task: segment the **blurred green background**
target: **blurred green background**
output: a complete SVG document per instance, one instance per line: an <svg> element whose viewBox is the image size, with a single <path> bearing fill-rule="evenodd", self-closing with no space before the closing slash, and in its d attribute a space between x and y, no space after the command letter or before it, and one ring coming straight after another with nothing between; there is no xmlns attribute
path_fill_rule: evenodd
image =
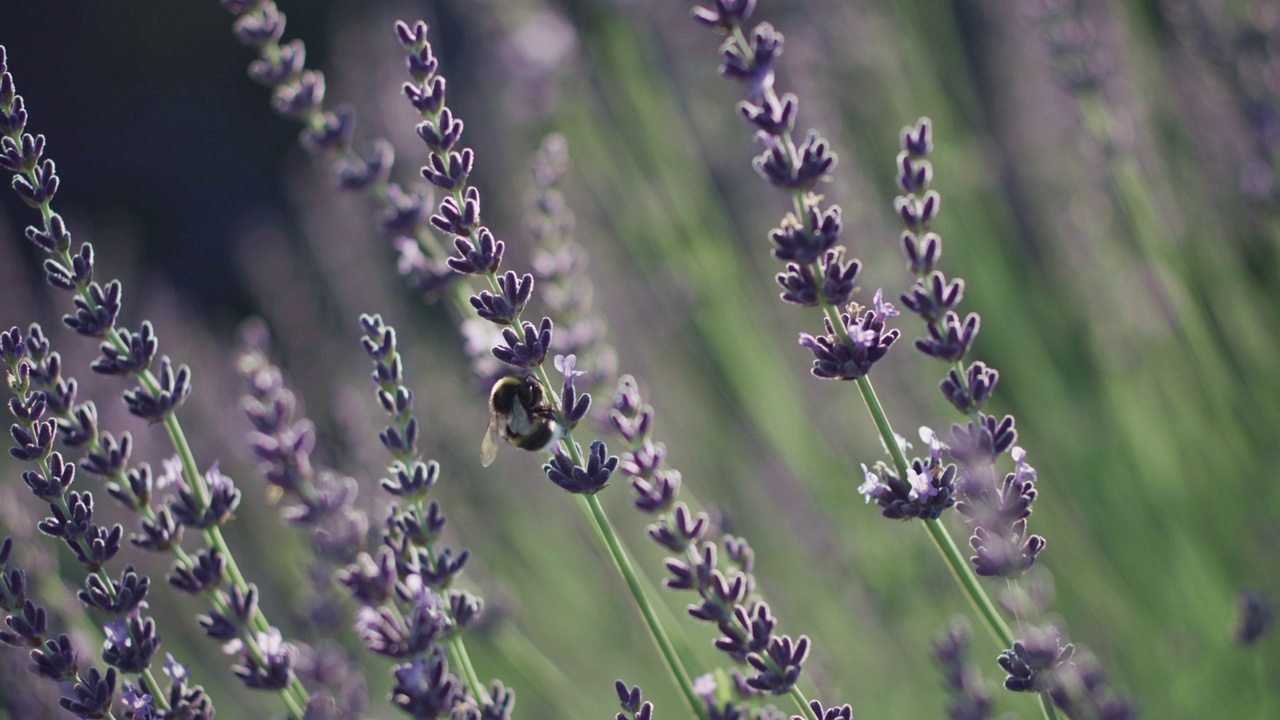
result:
<svg viewBox="0 0 1280 720"><path fill-rule="evenodd" d="M1259 717L1265 702L1280 708L1280 659L1274 635L1253 649L1232 642L1238 590L1279 591L1280 265L1280 13L1264 2L1175 0L1048 7L1003 0L988 2L761 2L756 15L787 35L777 89L800 95L799 130L820 129L841 156L826 198L844 207L845 242L863 262L862 298L882 286L892 298L908 288L892 208L897 130L924 114L934 119L944 272L967 279L964 309L984 316L976 354L1002 372L990 411L1013 414L1040 481L1031 530L1049 539L1036 581L1053 593L1048 617L1098 656L1113 683L1133 695L1146 717ZM786 633L815 638L806 690L868 718L945 716L945 694L928 645L967 605L921 527L884 520L856 494L860 465L884 456L855 387L814 380L795 335L820 328L818 314L779 304L766 235L790 205L751 171L752 139L733 111L739 89L715 75L717 38L690 22L684 2L300 3L284 1L289 37L308 43L308 65L326 71L330 100L357 108L360 137L387 136L397 148L398 178L412 183L423 157L412 110L397 95L404 64L390 22L425 18L476 163L487 223L509 244L508 268L527 268L528 159L548 131L565 135L575 168L567 190L621 371L638 376L685 486L756 548L758 579ZM321 458L362 481L371 514L381 517L379 416L358 342L358 313L377 311L398 327L430 454L444 465L440 495L456 541L473 549L468 582L491 602L497 622L467 639L480 673L516 687L519 717L610 717L615 677L641 684L667 718L680 706L624 589L570 500L544 479L535 456L505 451L487 472L476 461L485 421L484 391L470 378L453 315L406 292L368 202L333 191L327 168L295 146L296 127L271 115L266 92L244 76L251 54L229 36L230 15L209 3L23 4L0 9L11 71L64 182L56 206L97 249L102 273L125 281L125 322L155 321L164 352L194 367L197 392L181 416L203 467L218 459L247 497L228 534L270 617L305 642L331 632L302 621L309 594L304 541L277 522L248 457L233 365L237 324L255 314L272 328L276 355L321 431ZM936 389L944 368L910 349L920 325L900 317L904 340L871 376L899 434L958 420ZM196 603L159 586L153 602L169 649L191 665L226 717L261 717L272 704L239 688L214 644L198 636ZM35 216L7 193L0 208L0 324L58 325L65 298L46 293L20 230ZM104 428L135 433L135 457L157 466L170 452L161 433L124 416L117 385L86 370L94 348L58 328L52 340L102 412ZM662 565L620 483L601 496L646 572L659 578ZM39 510L8 457L0 460L3 532L29 534ZM681 618L699 675L719 663L705 629ZM46 541L24 544L25 561L51 576L71 560ZM367 663L375 716L388 717L386 664ZM991 683L999 682L995 644L975 630L973 649ZM1038 711L1027 698L998 693L998 708L1030 717ZM675 618L688 598L663 593Z"/></svg>

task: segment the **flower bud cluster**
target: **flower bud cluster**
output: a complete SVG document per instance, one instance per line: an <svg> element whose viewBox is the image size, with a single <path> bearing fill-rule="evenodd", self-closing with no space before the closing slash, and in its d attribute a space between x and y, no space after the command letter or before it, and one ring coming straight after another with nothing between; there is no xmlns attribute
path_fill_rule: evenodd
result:
<svg viewBox="0 0 1280 720"><path fill-rule="evenodd" d="M71 694L60 698L61 707L79 717L99 717L110 711L116 700L117 673L137 676L138 682L124 681L122 699L135 718L160 717L155 713L173 708L149 671L162 642L154 620L145 614L151 579L127 564L116 580L105 567L120 551L124 528L117 523L108 528L94 522L94 496L89 490L73 491L77 465L52 447L59 433L59 419L45 417L46 412L59 410L72 417L76 382L61 378L60 361L38 326L33 325L26 338L18 327L0 334L0 353L6 366L7 385L11 395L9 406L16 420L9 430L15 442L9 453L36 466L22 477L35 496L48 505L50 516L37 525L42 532L65 542L85 570L84 588L77 595L82 605L111 618L102 625L105 637L100 658L108 665L105 675L94 666L79 674L76 652L66 635L50 636L47 610L33 599L25 571L20 567L5 568L14 545L8 538L0 546L0 606L7 614L0 641L12 646L31 648L32 672L57 682L75 681ZM82 466L91 473L112 477L125 475L131 441L126 434L118 445L108 433L98 437L96 427L80 440L93 438L91 451ZM190 703L177 698L192 718L212 717L212 707L199 687L189 692L180 681L179 695L191 694ZM46 392L32 385L63 389L63 399L50 405ZM148 473L136 475L138 486L150 486ZM114 485L112 494L124 494L119 485ZM82 415L97 418L91 408Z"/></svg>
<svg viewBox="0 0 1280 720"><path fill-rule="evenodd" d="M399 272L412 287L426 295L434 295L447 288L458 275L444 263L442 253L423 254L422 245L431 243L427 218L431 195L428 190L408 188L390 180L395 155L390 141L376 137L359 151L354 144L356 113L349 105L332 109L325 107L325 78L321 71L305 68L305 45L298 39L282 42L286 16L272 0L223 0L223 5L236 16L232 32L241 43L258 51L258 58L248 67L251 78L272 90L272 108L279 114L303 124L299 143L310 153L330 159L338 187L351 192L362 192L375 198L381 209L380 225L391 236L400 255ZM456 142L463 125L451 121L420 128L420 136L437 144ZM431 86L443 104L444 78ZM419 72L426 66L414 62Z"/></svg>
<svg viewBox="0 0 1280 720"><path fill-rule="evenodd" d="M1027 524L1035 494L1036 471L1025 461L1026 452L1015 444L1017 436L1014 418L1010 414L998 419L981 411L999 381L999 373L980 361L964 364L981 326L977 312L963 318L955 311L963 296L965 282L959 278L948 279L936 266L942 254L942 237L931 228L941 208L941 195L930 187L934 169L928 157L934 144L930 119L920 118L914 125L902 128L897 159L897 183L903 193L893 201L904 228L900 241L910 270L916 277L916 282L900 299L903 307L923 320L930 336L916 340L915 346L921 353L953 365L939 387L949 402L970 420L965 425L953 424L945 452L961 467L957 487L961 500L957 507L973 532L970 544L976 554L971 558L978 575L1016 578L1031 567L1046 544L1042 537L1028 533ZM1008 452L1015 462L1015 471L997 481L996 464ZM928 441L936 454L942 442L929 432Z"/></svg>
<svg viewBox="0 0 1280 720"><path fill-rule="evenodd" d="M471 556L467 549L455 551L441 543L446 519L439 502L428 497L439 478L440 466L435 460L426 460L417 448L418 421L413 412L413 392L404 382L402 357L397 353L395 330L376 315L361 316L363 349L373 361L378 401L390 421L379 438L393 458L388 477L381 481L382 488L396 499L385 521L376 553L361 552L338 576L360 606L356 625L369 651L402 661L393 671L392 703L412 717L450 716L455 718L507 720L514 706L514 693L495 680L487 691L480 685L462 647L461 633L479 621L484 605L480 597L452 586ZM464 666L450 670L446 647L451 649Z"/></svg>
<svg viewBox="0 0 1280 720"><path fill-rule="evenodd" d="M49 495L52 516L41 523L41 529L66 541L89 571L96 574L120 549L123 527L104 528L93 522L93 498L88 492L64 492L74 478L65 459L54 460L52 445L58 427L65 428L74 446L88 447L82 469L109 479L108 492L143 518L142 534L130 539L139 547L173 553L178 562L168 581L174 588L195 594L208 593L217 612L224 610L228 598L218 589L225 581L241 592L251 589L226 552L220 526L231 517L241 498L233 483L214 466L205 476L198 473L175 413L191 394L191 371L158 354L158 341L152 324L144 320L137 332L116 326L122 303L122 284L115 280L103 285L94 279L95 261L93 246L83 242L76 251L64 220L50 207L59 183L53 161L43 157L44 139L26 132L27 115L21 97L16 94L0 48L0 166L14 174L12 186L25 203L40 211L43 226L27 227L26 237L49 256L43 264L47 283L71 294L76 311L62 319L76 334L100 340L98 357L91 366L96 373L132 379L137 385L122 394L128 412L152 424L164 424L182 461L170 476L180 482L178 492L159 513L151 510L153 483L144 465L135 471L128 468L131 440L125 434L118 440L97 428L97 414L91 405L75 405L75 384L61 379L57 354L49 353L42 333L32 333L33 363L20 362L11 368L11 388L23 396L17 404L14 456L39 464L39 479L33 475L29 484L38 495ZM254 635L246 637L239 673L249 686L285 691L296 705L305 705L308 694L291 674L291 647L281 644L278 652L265 653ZM128 646L133 654L154 649L146 638L135 637L135 632L152 632L155 626L139 620L113 635L118 656L126 662L119 650ZM180 546L182 527L197 528L207 541L207 548L189 557ZM49 390L40 401L26 395L33 366L38 383ZM260 611L254 612L252 630L258 635L270 636L272 629ZM46 406L59 416L57 421L40 419ZM11 330L10 350L21 338ZM114 582L103 577L108 596ZM127 659L135 667L140 660Z"/></svg>
<svg viewBox="0 0 1280 720"><path fill-rule="evenodd" d="M704 512L695 512L678 499L682 480L680 472L662 467L667 453L664 444L653 440L654 409L643 402L634 378L625 375L619 379L610 415L610 425L630 448L622 456L620 471L630 479L636 509L656 519L647 529L649 537L668 553L666 588L695 593L700 600L687 609L693 618L715 625L720 633L714 646L750 671L745 684L750 692L779 695L788 693L799 679L811 643L806 635L796 639L775 633L776 621L767 603L758 596L753 572L754 554L745 540L727 534L714 541L710 518Z"/></svg>
<svg viewBox="0 0 1280 720"><path fill-rule="evenodd" d="M824 197L813 190L819 183L828 181L838 158L825 138L812 129L801 142L792 137L800 101L793 93L776 94L774 63L783 51L784 36L766 21L747 32L745 26L756 4L749 0L718 0L710 7L696 6L693 11L694 20L726 37L720 48L720 75L743 83L745 97L738 105L739 114L756 132L756 138L765 149L752 161L755 171L777 188L792 195L794 208L769 235L775 257L786 265L776 278L783 302L824 309L824 334L800 333L799 343L814 355L812 374L823 379L856 380L865 376L899 337L899 332L884 325L897 311L878 299L870 310L852 302L861 265L840 243L843 226L839 205L823 205Z"/></svg>

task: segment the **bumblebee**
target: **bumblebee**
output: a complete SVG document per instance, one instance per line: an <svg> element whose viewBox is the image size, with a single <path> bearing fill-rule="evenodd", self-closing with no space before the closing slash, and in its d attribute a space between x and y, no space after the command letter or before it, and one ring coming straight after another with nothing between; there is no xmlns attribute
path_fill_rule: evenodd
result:
<svg viewBox="0 0 1280 720"><path fill-rule="evenodd" d="M543 385L531 375L522 378L506 377L497 381L491 391L489 401L491 416L481 447L481 464L486 467L492 464L497 455L497 439L502 438L512 445L521 449L532 451L544 450L560 439L563 432L553 419L553 410L547 399Z"/></svg>

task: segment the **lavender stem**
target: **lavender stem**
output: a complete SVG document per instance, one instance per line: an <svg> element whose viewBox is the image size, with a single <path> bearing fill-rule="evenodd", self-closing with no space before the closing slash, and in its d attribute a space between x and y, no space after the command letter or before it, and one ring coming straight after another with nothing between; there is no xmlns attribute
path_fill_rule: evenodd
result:
<svg viewBox="0 0 1280 720"><path fill-rule="evenodd" d="M693 682L673 646L637 576L629 558L623 549L596 494L574 496L580 500L579 505L590 518L609 551L612 560L625 581L639 610L681 693L689 710L700 720L707 720L702 700L693 692ZM575 463L582 464L573 443L569 444Z"/></svg>

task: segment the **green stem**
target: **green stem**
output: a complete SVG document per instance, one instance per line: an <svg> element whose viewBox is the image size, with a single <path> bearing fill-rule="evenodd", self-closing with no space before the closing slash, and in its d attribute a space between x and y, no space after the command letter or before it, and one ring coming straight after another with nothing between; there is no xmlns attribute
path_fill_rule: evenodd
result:
<svg viewBox="0 0 1280 720"><path fill-rule="evenodd" d="M925 526L931 538L951 571L953 576L986 626L995 641L1002 649L1009 648L1014 644L1014 637L1012 632L985 591L978 583L977 578L946 528L938 519L925 520Z"/></svg>
<svg viewBox="0 0 1280 720"><path fill-rule="evenodd" d="M803 716L812 720L822 720L813 710L810 706L807 698L797 685L793 685L789 692L790 696L800 709Z"/></svg>
<svg viewBox="0 0 1280 720"><path fill-rule="evenodd" d="M706 720L703 702L694 691L692 680L680 659L639 580L632 565L608 519L596 495L576 495L584 512L588 515L607 548L616 568L623 577L645 623L681 693L690 712L700 720Z"/></svg>
<svg viewBox="0 0 1280 720"><path fill-rule="evenodd" d="M479 677L470 658L465 645L461 637L455 634L447 640L447 649L458 671L470 687L474 696L483 704L488 705L491 701L485 687Z"/></svg>
<svg viewBox="0 0 1280 720"><path fill-rule="evenodd" d="M1041 709L1045 717L1049 720L1057 720L1058 716L1057 712L1052 700L1047 693L1040 693L1038 696Z"/></svg>

